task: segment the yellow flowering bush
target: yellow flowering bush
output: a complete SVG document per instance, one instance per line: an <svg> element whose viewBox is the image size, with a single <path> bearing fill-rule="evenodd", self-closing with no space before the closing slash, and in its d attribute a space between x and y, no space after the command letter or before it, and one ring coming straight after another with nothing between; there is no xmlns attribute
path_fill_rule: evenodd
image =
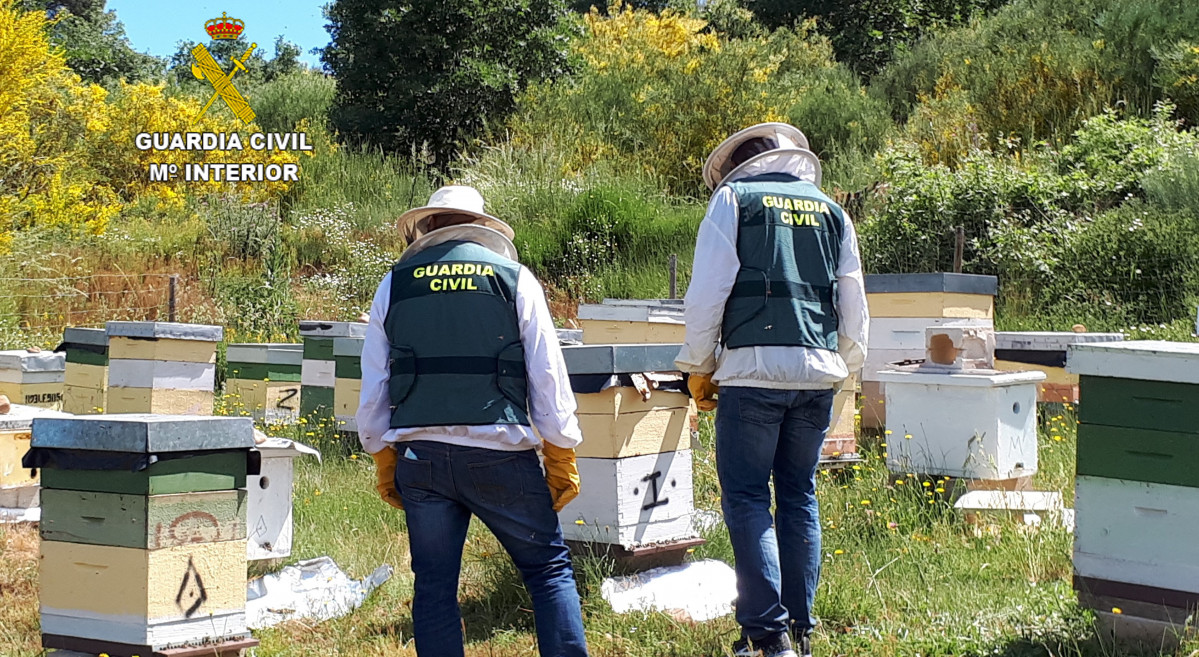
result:
<svg viewBox="0 0 1199 657"><path fill-rule="evenodd" d="M244 138L252 132L218 107L212 108L196 126L191 123L201 104L196 99L167 97L162 86L142 84L124 85L113 95L97 85L84 83L66 65L47 39L45 13L19 11L12 0L0 0L0 172L0 249L7 249L11 241L10 229L34 226L62 227L81 232L100 234L126 203L149 196L168 206L181 206L186 193L232 191L248 201L262 201L286 192L286 183L229 184L184 182L182 174L170 183L149 183L149 163L221 162L263 164L297 162L294 154L252 150L246 145L242 151L140 151L133 140L139 132L233 132L241 129Z"/></svg>
<svg viewBox="0 0 1199 657"><path fill-rule="evenodd" d="M604 16L594 9L584 18L588 33L574 45L580 69L571 81L554 81L534 87L520 99L521 112L513 122L514 141L530 143L549 138L571 157L567 168L578 171L600 160L615 160L630 169L656 177L673 192L699 192L701 166L709 151L732 132L761 121L787 121L787 112L823 72L835 66L827 40L811 35L811 25L761 38L725 40L708 30L705 21L667 10L660 14L615 3Z"/></svg>

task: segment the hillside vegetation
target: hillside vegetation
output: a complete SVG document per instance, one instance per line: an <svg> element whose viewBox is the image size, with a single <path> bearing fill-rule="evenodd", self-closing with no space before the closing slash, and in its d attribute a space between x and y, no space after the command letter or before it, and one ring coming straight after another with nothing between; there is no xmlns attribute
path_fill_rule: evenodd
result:
<svg viewBox="0 0 1199 657"><path fill-rule="evenodd" d="M905 28L881 1L856 18L812 2L807 15L776 11L770 3L721 0L702 9L619 5L574 12L554 2L442 3L439 15L405 14L405 30L420 35L449 20L485 20L499 5L530 19L527 28L540 45L523 61L501 29L474 35L497 43L456 56L455 34L430 43L431 70L365 79L352 67L365 41L391 38L355 3L333 3L334 41L323 57L336 76L300 66L296 49L281 41L273 60L257 54L240 87L259 115L252 130L307 132L313 152L139 152L132 142L136 132L248 130L217 104L194 129L188 123L211 90L190 76L184 49L170 62L134 57L100 1L81 19L54 3L0 1L0 310L0 339L8 346L53 342L64 325L165 316L167 275L180 275L178 317L228 326L234 339L291 337L300 317L349 319L365 309L376 282L403 248L393 219L447 181L482 189L491 211L514 224L523 260L545 281L563 319L580 300L667 295L669 255L680 256L680 291L686 286L694 237L707 198L698 173L709 150L730 133L754 122L779 119L800 126L825 162L825 188L844 199L857 224L869 273L949 270L957 226L966 233L964 271L1000 276L1000 327L1062 329L1080 321L1093 330L1124 330L1136 335L1189 338L1199 292L1199 7L1181 0L944 4L921 14L896 1ZM249 185L148 182L148 162L299 162L299 182ZM426 108L378 113L358 90L366 83L431 93L454 119L453 131ZM828 26L877 21L877 44L854 44ZM212 48L239 54L244 46L233 41ZM464 84L479 94L454 101Z"/></svg>

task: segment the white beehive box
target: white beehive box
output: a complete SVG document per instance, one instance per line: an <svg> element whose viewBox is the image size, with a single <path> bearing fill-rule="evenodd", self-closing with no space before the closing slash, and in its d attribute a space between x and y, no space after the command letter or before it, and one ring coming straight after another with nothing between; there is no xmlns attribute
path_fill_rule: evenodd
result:
<svg viewBox="0 0 1199 657"><path fill-rule="evenodd" d="M252 560L279 559L291 556L293 538L293 491L294 469L293 459L304 454L319 455L316 450L296 442L277 438L272 438L255 448L261 453L260 474L247 476L247 559Z"/></svg>
<svg viewBox="0 0 1199 657"><path fill-rule="evenodd" d="M697 535L692 524L693 496L691 449L616 459L592 458L578 458L577 462L583 493L558 514L566 540L614 544L629 549L641 546L693 538Z"/></svg>
<svg viewBox="0 0 1199 657"><path fill-rule="evenodd" d="M968 370L939 373L917 371L915 367L902 371L883 371L878 376L885 385L888 428L893 432L887 442L887 464L892 471L975 479L1004 480L1034 474L1037 469L1036 384L1046 376L1039 372L1000 372L992 370Z"/></svg>
<svg viewBox="0 0 1199 657"><path fill-rule="evenodd" d="M1118 581L1138 586L1192 592L1199 592L1199 488L1080 475L1076 480L1074 570L1081 577Z"/></svg>

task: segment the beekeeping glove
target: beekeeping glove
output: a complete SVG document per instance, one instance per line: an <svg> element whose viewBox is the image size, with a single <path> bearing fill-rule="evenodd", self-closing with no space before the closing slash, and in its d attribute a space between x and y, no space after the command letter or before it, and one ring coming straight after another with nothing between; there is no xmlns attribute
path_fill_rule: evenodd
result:
<svg viewBox="0 0 1199 657"><path fill-rule="evenodd" d="M717 405L716 396L719 390L718 386L711 381L712 373L705 374L689 373L687 383L690 393L700 411L711 411L716 409Z"/></svg>
<svg viewBox="0 0 1199 657"><path fill-rule="evenodd" d="M580 494L580 479L576 465L574 449L557 447L548 442L543 442L542 451L546 476L546 481L551 493L554 511L559 511Z"/></svg>
<svg viewBox="0 0 1199 657"><path fill-rule="evenodd" d="M397 452L393 447L389 446L371 455L376 465L376 471L377 483L376 488L382 500L388 504L398 509L403 509L402 499L395 485L395 476L397 464Z"/></svg>

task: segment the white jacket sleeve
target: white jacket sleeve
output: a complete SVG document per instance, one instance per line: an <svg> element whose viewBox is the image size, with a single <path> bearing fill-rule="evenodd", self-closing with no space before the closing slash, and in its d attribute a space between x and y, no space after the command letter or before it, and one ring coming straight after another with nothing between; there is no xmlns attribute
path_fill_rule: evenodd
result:
<svg viewBox="0 0 1199 657"><path fill-rule="evenodd" d="M577 406L564 359L542 286L527 268L522 267L518 278L516 305L525 357L528 386L530 419L542 440L563 448L574 448L583 441L576 415Z"/></svg>
<svg viewBox="0 0 1199 657"><path fill-rule="evenodd" d="M838 308L839 320L838 329L839 347L838 351L845 363L850 374L860 370L864 363L867 351L869 324L869 317L856 230L847 212L845 218L845 229L841 245L840 258L836 272L838 287Z"/></svg>
<svg viewBox="0 0 1199 657"><path fill-rule="evenodd" d="M716 370L716 350L719 343L725 305L736 279L740 266L736 248L738 211L735 193L727 186L721 186L713 196L698 232L692 269L692 276L685 298L685 343L675 361L680 370L689 373L710 374Z"/></svg>
<svg viewBox="0 0 1199 657"><path fill-rule="evenodd" d="M390 403L388 392L390 345L384 325L390 302L391 273L382 280L373 300L361 355L361 388L359 406L356 416L359 438L364 450L373 454L388 446L382 439L390 427L391 418Z"/></svg>

